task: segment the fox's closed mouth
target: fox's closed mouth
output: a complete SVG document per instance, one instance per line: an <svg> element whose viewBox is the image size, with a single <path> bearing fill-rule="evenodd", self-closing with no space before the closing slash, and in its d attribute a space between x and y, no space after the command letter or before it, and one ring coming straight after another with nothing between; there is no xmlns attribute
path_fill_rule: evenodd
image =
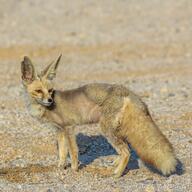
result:
<svg viewBox="0 0 192 192"><path fill-rule="evenodd" d="M44 106L48 106L47 107L52 105L53 102L44 102L41 100L37 99L37 102L42 105Z"/></svg>

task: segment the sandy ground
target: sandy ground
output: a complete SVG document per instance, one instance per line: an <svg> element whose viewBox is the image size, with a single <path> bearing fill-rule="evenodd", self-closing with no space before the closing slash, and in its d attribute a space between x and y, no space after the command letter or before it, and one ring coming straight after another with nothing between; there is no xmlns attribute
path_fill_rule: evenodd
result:
<svg viewBox="0 0 192 192"><path fill-rule="evenodd" d="M52 0L1 0L0 11L0 144L0 191L17 191L50 192L59 191L66 192L75 191L133 192L138 191L153 192L191 192L192 166L192 98L192 1L188 0L114 0L96 1L90 0L84 1ZM108 165L114 157L115 151L100 134L98 125L85 125L77 128L77 136L80 153L81 170L75 173L69 168L65 170L57 167L56 131L49 125L40 123L30 117L26 110L23 95L20 76L20 61L25 54L31 56L39 70L61 53L63 54L56 81L56 87L60 89L67 89L77 87L86 83L95 82L121 83L141 96L148 105L154 119L162 131L169 139L173 145L178 158L183 164L185 171L178 170L178 173L166 178L150 171L144 166L139 167L134 154L123 177L116 179L97 172L91 166L100 164Z"/></svg>

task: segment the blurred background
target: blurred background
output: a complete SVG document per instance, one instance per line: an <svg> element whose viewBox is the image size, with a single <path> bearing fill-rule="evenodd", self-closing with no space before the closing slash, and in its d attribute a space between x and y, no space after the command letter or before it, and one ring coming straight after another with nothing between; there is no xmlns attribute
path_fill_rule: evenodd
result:
<svg viewBox="0 0 192 192"><path fill-rule="evenodd" d="M41 190L60 191L64 190L83 191L134 191L152 190L160 191L188 191L192 169L191 163L192 123L192 104L191 100L192 88L192 1L186 0L75 0L0 0L0 129L0 191L37 191ZM75 174L70 170L61 170L56 167L57 162L56 135L55 131L48 126L38 122L29 116L26 110L24 101L20 75L20 63L24 55L30 56L39 71L62 53L62 60L57 74L56 85L58 89L67 89L93 82L102 82L123 84L128 87L142 97L149 107L150 111L160 128L173 144L179 159L183 162L186 168L186 173L180 176L175 175L167 179L161 177L150 172L144 168L130 170L125 176L115 183L112 178L104 179L96 174L87 172L85 168ZM77 127L86 137L80 135L78 139L81 150L80 160L82 164L88 163L87 159L94 157L99 153L104 159L115 152L104 140L96 137L98 125ZM95 161L92 158L89 162Z"/></svg>

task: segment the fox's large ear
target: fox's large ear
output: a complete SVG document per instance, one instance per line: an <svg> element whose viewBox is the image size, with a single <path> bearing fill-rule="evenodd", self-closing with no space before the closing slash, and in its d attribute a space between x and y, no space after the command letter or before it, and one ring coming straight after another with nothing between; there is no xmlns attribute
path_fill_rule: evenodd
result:
<svg viewBox="0 0 192 192"><path fill-rule="evenodd" d="M46 78L50 80L54 80L52 79L55 78L56 74L56 71L58 67L58 65L61 59L62 55L60 55L56 61L57 62L53 62L50 64L42 71L41 76Z"/></svg>
<svg viewBox="0 0 192 192"><path fill-rule="evenodd" d="M37 77L34 66L33 65L30 59L29 59L26 55L21 63L21 69L22 79L25 84L29 84L37 78Z"/></svg>

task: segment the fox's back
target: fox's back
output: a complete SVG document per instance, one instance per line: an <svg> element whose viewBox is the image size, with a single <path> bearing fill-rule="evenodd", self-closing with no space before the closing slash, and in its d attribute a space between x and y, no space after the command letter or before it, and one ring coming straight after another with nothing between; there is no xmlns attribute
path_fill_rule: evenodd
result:
<svg viewBox="0 0 192 192"><path fill-rule="evenodd" d="M107 84L96 83L92 84L88 84L82 87L82 89L84 93L87 97L89 99L95 103L100 106L104 106L108 103L113 102L109 105L115 105L121 108L123 104L125 98L129 98L130 102L133 103L134 103L135 107L137 107L144 110L145 111L147 107L146 106L144 102L140 99L140 97L124 86L123 85L111 84Z"/></svg>
<svg viewBox="0 0 192 192"><path fill-rule="evenodd" d="M95 123L99 122L101 117L107 117L112 115L117 115L121 110L124 104L124 100L129 97L130 102L135 104L135 107L143 110L147 110L145 105L138 96L131 91L125 87L121 85L95 83L92 84L88 84L78 88L64 91L56 91L55 97L56 107L52 112L53 113L61 114L62 118L64 122L63 123L67 125L72 124Z"/></svg>
<svg viewBox="0 0 192 192"><path fill-rule="evenodd" d="M88 84L82 87L81 88L85 94L88 98L96 103L96 104L101 105L110 97L129 97L134 100L140 100L138 96L124 86L120 85L112 84L94 83L92 84Z"/></svg>

